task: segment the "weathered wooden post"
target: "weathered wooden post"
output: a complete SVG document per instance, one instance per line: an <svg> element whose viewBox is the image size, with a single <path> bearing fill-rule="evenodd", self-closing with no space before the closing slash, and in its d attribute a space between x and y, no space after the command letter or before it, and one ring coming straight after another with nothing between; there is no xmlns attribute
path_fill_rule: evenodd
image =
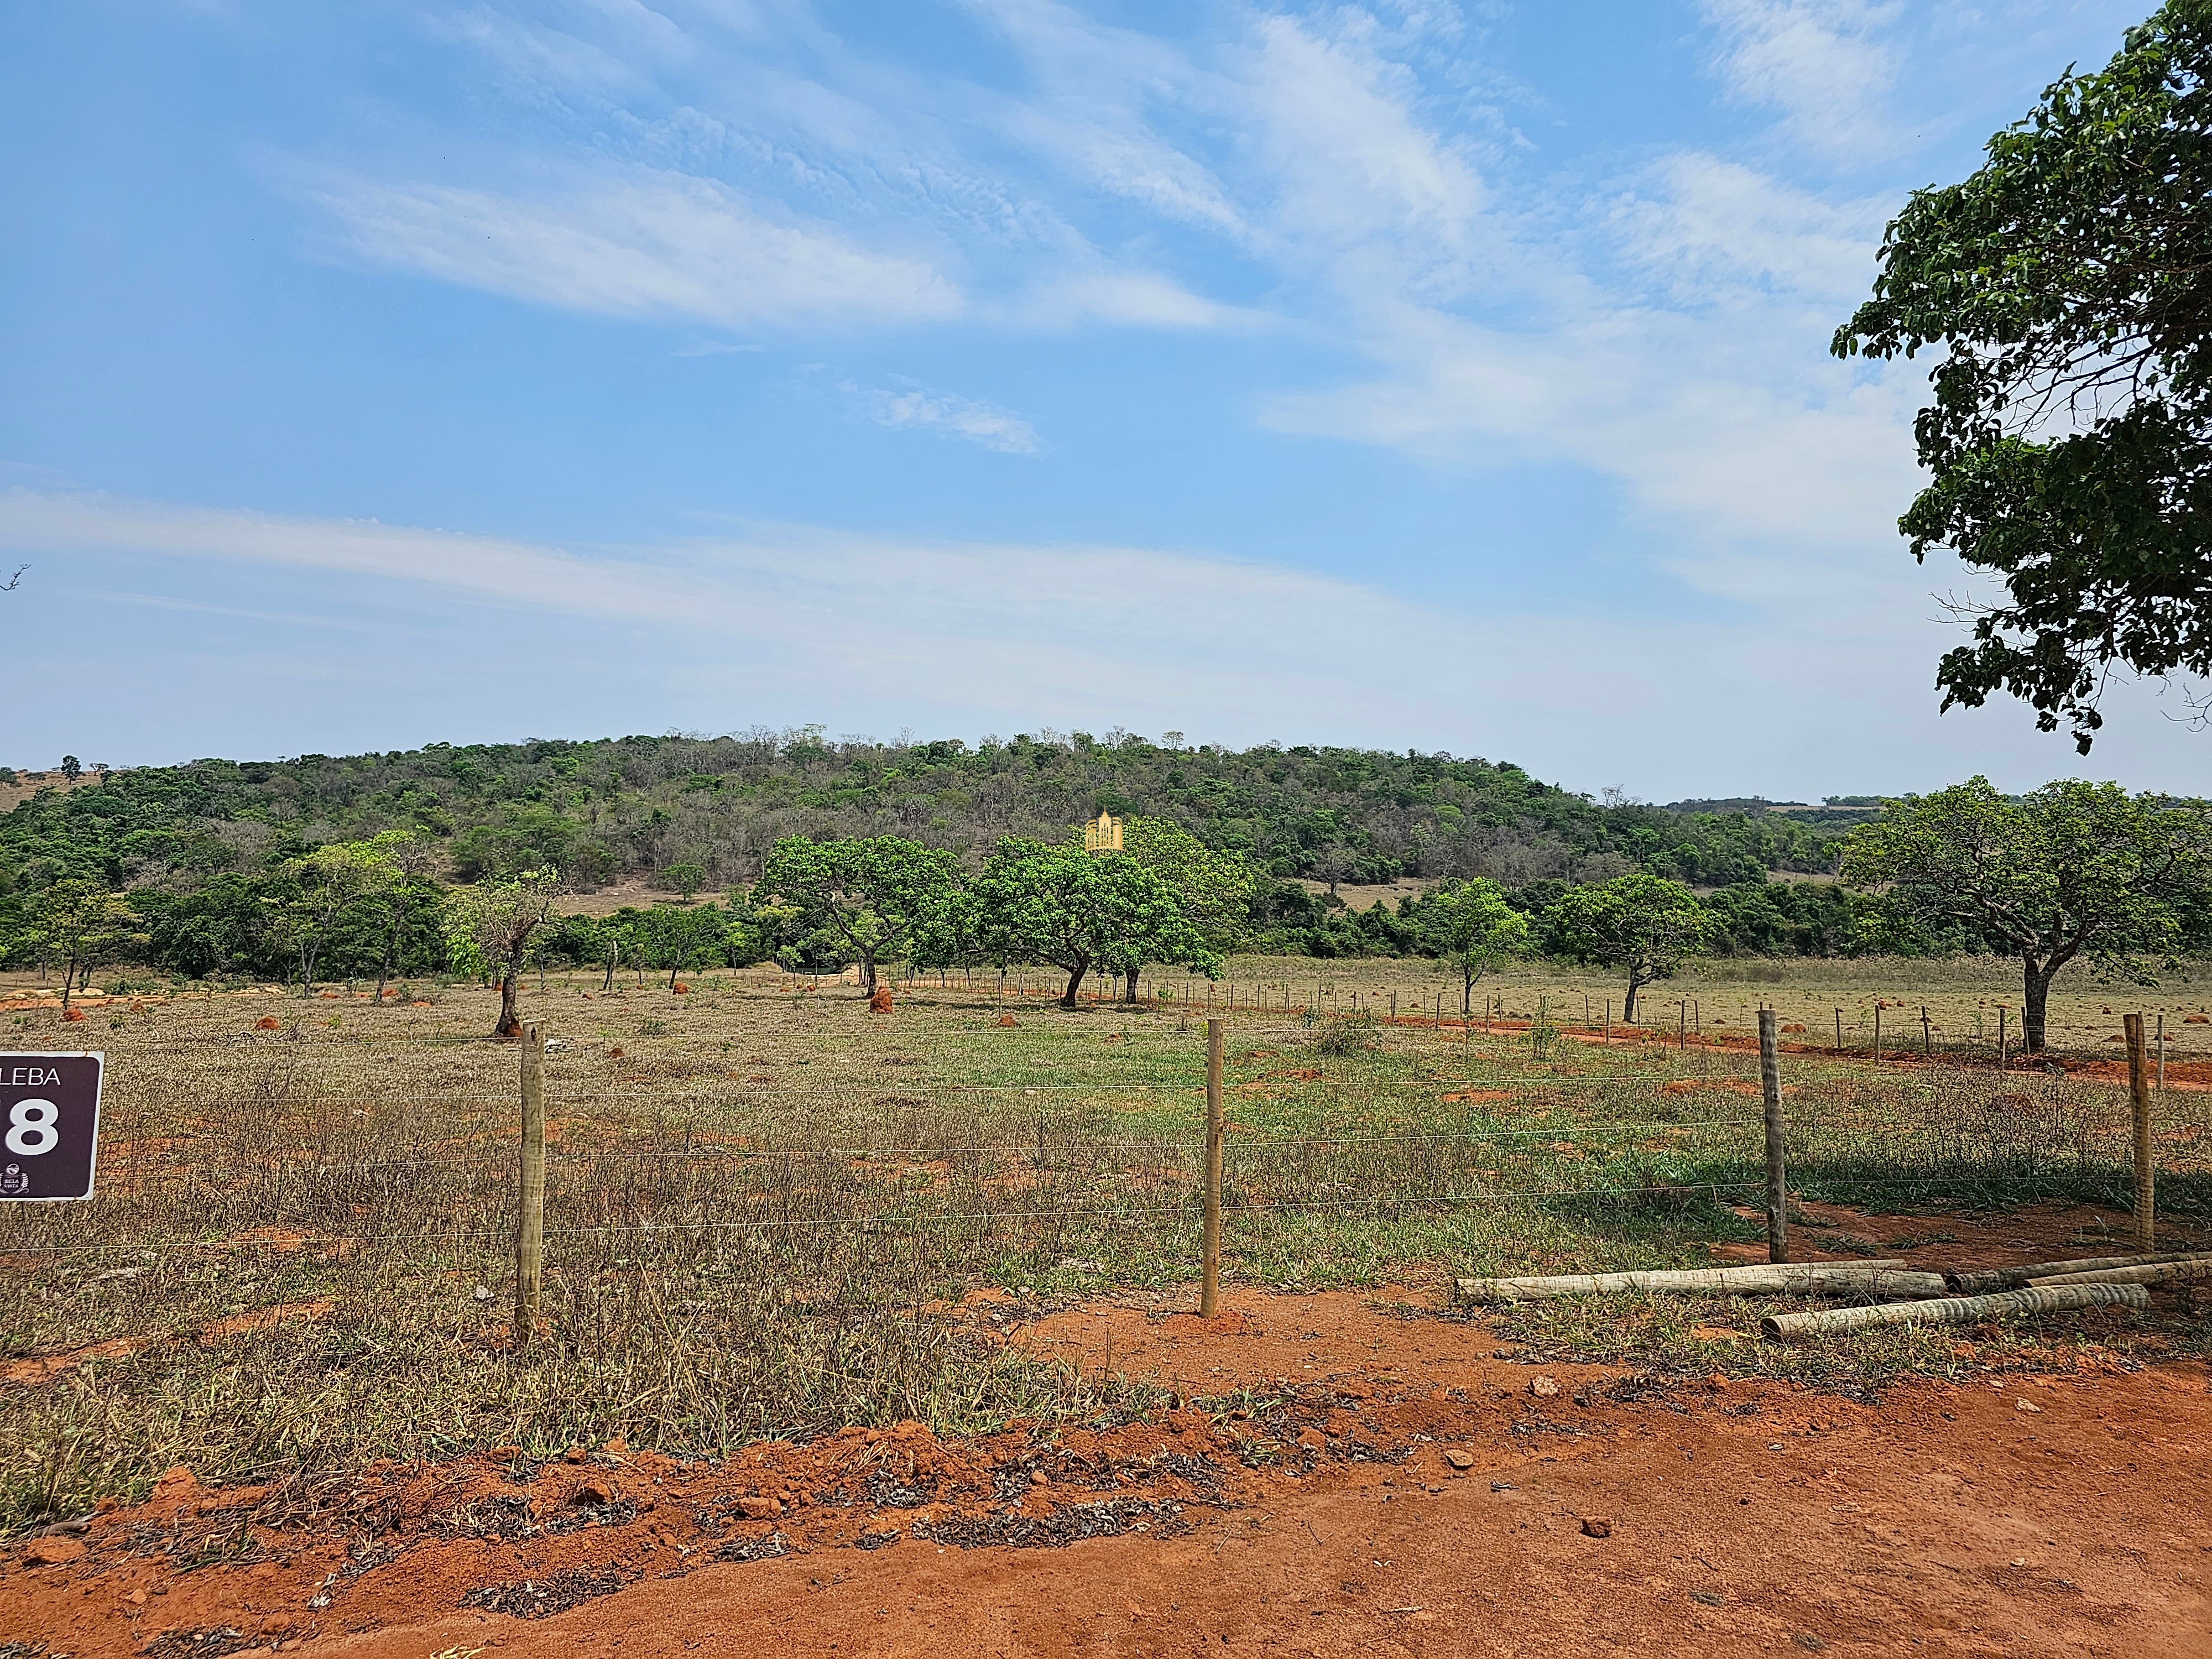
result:
<svg viewBox="0 0 2212 1659"><path fill-rule="evenodd" d="M2137 1249L2148 1252L2154 1249L2155 1220L2154 1164L2152 1133L2152 1099L2147 1068L2142 1016L2139 1013L2128 1013L2124 1018L2133 1117L2134 1200Z"/></svg>
<svg viewBox="0 0 2212 1659"><path fill-rule="evenodd" d="M1758 1017L1761 1093L1763 1101L1765 1148L1767 1224L1770 1261L1778 1263L1788 1261L1786 1188L1784 1135L1776 1014L1771 1009L1761 1009Z"/></svg>
<svg viewBox="0 0 2212 1659"><path fill-rule="evenodd" d="M1203 1218L1200 1315L1212 1318L1218 1309L1221 1229L1221 1198L1224 1167L1224 1116L1222 1097L1223 1022L1217 1018L1207 1020L1206 1105L1206 1177Z"/></svg>
<svg viewBox="0 0 2212 1659"><path fill-rule="evenodd" d="M544 1207L546 1185L543 1032L541 1027L534 1024L524 1026L520 1066L521 1132L518 1222L516 1238L516 1296L513 1351L518 1354L526 1351L533 1338L539 1313L542 1290Z"/></svg>

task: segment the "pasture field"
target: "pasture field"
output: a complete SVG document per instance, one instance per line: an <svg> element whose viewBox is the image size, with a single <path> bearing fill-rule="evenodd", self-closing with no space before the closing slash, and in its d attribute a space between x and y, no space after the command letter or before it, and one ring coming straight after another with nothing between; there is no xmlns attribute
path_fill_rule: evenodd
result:
<svg viewBox="0 0 2212 1659"><path fill-rule="evenodd" d="M1048 1364L999 1340L1009 1313L1188 1285L1197 1261L1206 988L1165 981L1133 1009L1109 1000L1062 1012L1024 975L1025 998L955 975L901 983L893 1012L873 1013L851 988L760 969L665 982L554 975L528 999L550 1041L546 1329L523 1356L511 1352L516 1049L485 1040L493 1000L477 987L415 988L397 1005L340 993L114 996L67 1026L41 1007L15 1011L17 1046L105 1048L110 1067L99 1197L0 1212L0 1325L10 1406L0 1433L0 1516L17 1526L144 1490L173 1464L217 1479L609 1439L714 1455L763 1438L917 1418L948 1432L1144 1409L1152 1396L1112 1370ZM1499 981L1493 1028L1433 1016L1439 981L1420 963L1240 960L1212 994L1229 1019L1226 1273L1235 1282L1302 1291L1396 1285L1440 1313L1449 1274L1693 1265L1763 1241L1755 1054L1665 1032L1532 1032L1529 1016L1580 999L1585 982L1527 974ZM1786 1060L1792 1190L1804 1205L1802 1248L1847 1259L1876 1245L1818 1206L1942 1216L2083 1205L2108 1234L2128 1192L2126 1098L2107 1079L1812 1053ZM1957 1369L1948 1338L1875 1334L1787 1349L1738 1341L1741 1308L1688 1302L1623 1325L1601 1309L1524 1310L1498 1318L1547 1349L1677 1369L1766 1372L1856 1388L1917 1369ZM2160 1103L2164 1210L2185 1230L2204 1212L2212 1093L2177 1084ZM2159 1315L2049 1323L2116 1340L2201 1341L2202 1326ZM1729 1039L1757 1001L1751 987L1697 980L1709 1037ZM1841 996L1834 978L1758 987L1776 1002ZM1965 977L1925 995L1948 1009L1985 993ZM2075 1030L2102 1030L2073 993Z"/></svg>

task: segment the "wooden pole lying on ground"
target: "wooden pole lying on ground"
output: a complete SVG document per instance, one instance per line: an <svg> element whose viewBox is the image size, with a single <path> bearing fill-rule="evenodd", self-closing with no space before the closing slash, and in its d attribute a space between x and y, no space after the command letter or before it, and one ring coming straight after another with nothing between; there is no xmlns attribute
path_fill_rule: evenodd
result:
<svg viewBox="0 0 2212 1659"><path fill-rule="evenodd" d="M1221 1199L1224 1163L1224 1116L1222 1097L1223 1023L1218 1018L1207 1020L1206 1105L1206 1185L1204 1195L1200 1316L1212 1318L1218 1309L1221 1228Z"/></svg>
<svg viewBox="0 0 2212 1659"><path fill-rule="evenodd" d="M2145 1062L2143 1018L2138 1012L2124 1016L2133 1117L2134 1198L2136 1243L2145 1252L2155 1249L2155 1183L2152 1128L2152 1102Z"/></svg>
<svg viewBox="0 0 2212 1659"><path fill-rule="evenodd" d="M1876 1326L1913 1324L1968 1324L2013 1314L2038 1314L2106 1305L2148 1306L2148 1292L2138 1285L2081 1284L2048 1288L2031 1288L1994 1294L1767 1316L1760 1321L1760 1335L1769 1339L1845 1331Z"/></svg>
<svg viewBox="0 0 2212 1659"><path fill-rule="evenodd" d="M2212 1257L2199 1257L2163 1263L2140 1265L2038 1278L2031 1281L2032 1286L2039 1288L2058 1285L2100 1283L2108 1284L2131 1284L2152 1286L2212 1279Z"/></svg>
<svg viewBox="0 0 2212 1659"><path fill-rule="evenodd" d="M522 1033L520 1079L521 1139L520 1158L520 1195L516 1242L516 1301L512 1350L518 1354L527 1350L533 1337L540 1308L543 1268L543 1232L545 1182L544 1105L542 1028L534 1024L526 1025Z"/></svg>
<svg viewBox="0 0 2212 1659"><path fill-rule="evenodd" d="M2021 1288L2039 1279L2193 1259L2203 1252L2185 1252L2080 1259L1999 1267L1987 1270L1946 1273L1947 1286L1955 1293L1972 1295L2000 1290Z"/></svg>
<svg viewBox="0 0 2212 1659"><path fill-rule="evenodd" d="M1556 1299L1573 1296L1615 1292L1754 1294L1837 1294L1881 1298L1932 1297L1944 1289L1942 1274L1906 1270L1899 1261L1844 1264L1753 1265L1729 1267L1504 1279L1462 1279L1455 1281L1455 1293L1462 1302L1482 1304Z"/></svg>
<svg viewBox="0 0 2212 1659"><path fill-rule="evenodd" d="M1776 1013L1771 1009L1761 1009L1758 1016L1760 1076L1765 1123L1767 1224L1770 1263L1783 1263L1788 1261L1786 1185Z"/></svg>

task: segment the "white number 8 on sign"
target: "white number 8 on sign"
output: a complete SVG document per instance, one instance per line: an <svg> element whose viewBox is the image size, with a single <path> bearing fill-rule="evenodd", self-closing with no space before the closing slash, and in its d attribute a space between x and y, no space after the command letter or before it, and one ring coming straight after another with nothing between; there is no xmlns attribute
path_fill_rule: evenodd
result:
<svg viewBox="0 0 2212 1659"><path fill-rule="evenodd" d="M38 1156L52 1151L60 1138L55 1125L58 1109L53 1102L40 1098L27 1098L15 1102L9 1113L9 1127L3 1140L8 1152L21 1156Z"/></svg>

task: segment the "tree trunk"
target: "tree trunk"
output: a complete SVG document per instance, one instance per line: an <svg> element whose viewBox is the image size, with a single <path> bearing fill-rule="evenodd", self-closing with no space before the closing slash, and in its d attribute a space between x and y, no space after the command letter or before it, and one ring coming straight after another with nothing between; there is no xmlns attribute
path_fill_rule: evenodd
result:
<svg viewBox="0 0 2212 1659"><path fill-rule="evenodd" d="M1623 1011L1622 1020L1623 1024L1632 1024L1634 1021L1636 1000L1640 983L1632 971L1628 984Z"/></svg>
<svg viewBox="0 0 2212 1659"><path fill-rule="evenodd" d="M1076 965L1070 972L1070 977L1060 1003L1064 1009L1074 1010L1078 1006L1078 994L1087 969L1087 963Z"/></svg>
<svg viewBox="0 0 2212 1659"><path fill-rule="evenodd" d="M1139 1000L1138 989L1139 972L1133 969L1127 976L1124 1000L1126 1005L1135 1006Z"/></svg>
<svg viewBox="0 0 2212 1659"><path fill-rule="evenodd" d="M863 956L860 964L862 974L861 994L864 1000L872 1000L877 988L878 976L876 963L872 957Z"/></svg>
<svg viewBox="0 0 2212 1659"><path fill-rule="evenodd" d="M2054 970L2040 964L2036 955L2024 955L2024 981L2022 1018L2025 1052L2036 1054L2044 1051L2045 1042L2047 993Z"/></svg>
<svg viewBox="0 0 2212 1659"><path fill-rule="evenodd" d="M1475 981L1475 975L1463 972L1462 1016L1464 1019L1471 1018L1473 986Z"/></svg>
<svg viewBox="0 0 2212 1659"><path fill-rule="evenodd" d="M608 961L602 988L603 994L611 991L612 980L617 969L619 952L619 941L611 944Z"/></svg>
<svg viewBox="0 0 2212 1659"><path fill-rule="evenodd" d="M495 1039L504 1040L520 1039L522 1030L518 1007L520 965L519 959L509 959L501 977L500 986L501 1002L499 1020L493 1035Z"/></svg>
<svg viewBox="0 0 2212 1659"><path fill-rule="evenodd" d="M380 974L372 1006L380 1006L394 958L396 934L388 937L380 969Z"/></svg>
<svg viewBox="0 0 2212 1659"><path fill-rule="evenodd" d="M76 968L76 956L73 953L66 959L63 986L62 1010L65 1016L70 1008Z"/></svg>

